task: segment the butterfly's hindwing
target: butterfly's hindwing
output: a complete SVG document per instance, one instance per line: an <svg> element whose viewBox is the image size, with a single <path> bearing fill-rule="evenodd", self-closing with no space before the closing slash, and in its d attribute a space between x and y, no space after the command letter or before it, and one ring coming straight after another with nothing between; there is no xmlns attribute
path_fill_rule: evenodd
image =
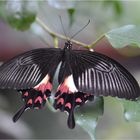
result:
<svg viewBox="0 0 140 140"><path fill-rule="evenodd" d="M59 86L55 95L54 108L57 109L58 109L63 112L66 111L68 114L68 118L67 123L69 128L73 129L75 127L74 110L76 106L80 106L84 104L85 104L86 101L91 100L89 101L93 100L94 97L93 94L86 93L80 92L77 90L74 84L74 82L72 76L73 75L71 75L66 78L65 79L63 83Z"/></svg>
<svg viewBox="0 0 140 140"><path fill-rule="evenodd" d="M100 54L96 52L84 51L76 50L71 52L70 63L75 84L78 90L82 92L86 92L91 93L94 95L99 96L103 95L104 96L116 96L120 98L133 99L137 98L140 94L140 89L138 84L131 74L122 66L119 63L112 59L104 55Z"/></svg>
<svg viewBox="0 0 140 140"><path fill-rule="evenodd" d="M70 64L71 54L70 52L66 52L66 53L63 60L61 65L60 68L58 79L60 85L59 86L55 95L54 107L55 109L59 109L60 111L64 111L68 112L68 118L67 123L69 128L73 129L75 126L74 111L76 106L80 106L84 104L85 104L86 101L91 100L89 101L93 100L94 96L94 95L90 93L80 92L79 91L76 87L74 81L73 76L72 69ZM76 69L80 66L78 65L74 68ZM75 61L74 59L72 63L75 63Z"/></svg>
<svg viewBox="0 0 140 140"><path fill-rule="evenodd" d="M22 98L24 102L24 105L19 109L15 115L14 114L13 121L15 122L19 119L26 109L40 109L44 108L44 107L46 103L47 98L50 97L51 93L51 90L50 83L49 83L45 85L41 85L35 88L26 89L22 90L18 90L18 93L19 91L22 95Z"/></svg>
<svg viewBox="0 0 140 140"><path fill-rule="evenodd" d="M48 74L49 74L51 78L50 80L52 80L52 77L57 67L61 60L62 53L61 49L45 48L41 48L43 49L38 49L27 52L18 56L3 64L0 68L0 88L6 88L23 89L27 89L35 86Z"/></svg>
<svg viewBox="0 0 140 140"><path fill-rule="evenodd" d="M50 81L50 76L47 74L43 80L37 85L34 87L28 89L18 90L22 95L22 98L24 102L23 108L22 106L21 109L14 115L13 120L15 122L19 119L26 109L41 109L45 106L47 98L49 98L51 96L52 84Z"/></svg>

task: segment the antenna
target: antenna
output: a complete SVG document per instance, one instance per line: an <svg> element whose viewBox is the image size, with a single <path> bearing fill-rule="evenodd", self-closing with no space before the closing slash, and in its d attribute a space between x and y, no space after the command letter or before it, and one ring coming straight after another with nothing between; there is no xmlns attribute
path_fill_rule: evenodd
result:
<svg viewBox="0 0 140 140"><path fill-rule="evenodd" d="M80 32L85 28L87 27L90 22L90 20L89 20L86 25L85 25L78 31L73 35L71 36L70 41L72 39Z"/></svg>
<svg viewBox="0 0 140 140"><path fill-rule="evenodd" d="M62 29L67 40L69 40L66 34L62 20L61 16L59 14L59 18L62 26Z"/></svg>

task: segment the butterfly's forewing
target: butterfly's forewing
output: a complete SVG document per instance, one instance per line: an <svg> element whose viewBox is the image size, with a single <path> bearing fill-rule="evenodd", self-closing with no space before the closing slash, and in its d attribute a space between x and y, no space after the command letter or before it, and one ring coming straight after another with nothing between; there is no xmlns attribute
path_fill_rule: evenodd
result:
<svg viewBox="0 0 140 140"><path fill-rule="evenodd" d="M56 69L56 68L60 61L61 57L61 53L62 53L61 49L47 48L42 48L40 49L36 49L22 54L10 60L3 64L0 68L0 88L6 88L23 89L27 89L36 86L48 73L50 77L52 75L53 75Z"/></svg>
<svg viewBox="0 0 140 140"><path fill-rule="evenodd" d="M120 98L130 99L134 99L140 96L140 90L139 86L137 82L134 78L124 67L114 60L102 54L100 54L96 52L77 50L71 52L70 62L70 66L72 70L72 73L74 78L74 82L78 90L82 92L92 93L93 95L100 96L100 95L107 96L116 96Z"/></svg>

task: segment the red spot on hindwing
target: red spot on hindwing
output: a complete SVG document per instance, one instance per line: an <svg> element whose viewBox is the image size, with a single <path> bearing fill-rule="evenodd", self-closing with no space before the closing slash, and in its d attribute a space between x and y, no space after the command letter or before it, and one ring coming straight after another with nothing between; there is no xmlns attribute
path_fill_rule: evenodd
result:
<svg viewBox="0 0 140 140"><path fill-rule="evenodd" d="M74 76L70 75L69 76L65 78L62 84L61 83L57 91L60 91L62 93L68 93L69 94L74 93L78 91L76 87L74 82L73 77Z"/></svg>
<svg viewBox="0 0 140 140"><path fill-rule="evenodd" d="M77 98L76 101L77 103L81 103L82 102L81 98Z"/></svg>
<svg viewBox="0 0 140 140"><path fill-rule="evenodd" d="M27 92L25 92L23 96L27 96L26 97L30 94Z"/></svg>
<svg viewBox="0 0 140 140"><path fill-rule="evenodd" d="M28 104L32 104L33 102L32 98L31 100L30 98L27 103Z"/></svg>
<svg viewBox="0 0 140 140"><path fill-rule="evenodd" d="M59 104L63 105L64 104L64 100L65 99L61 98L57 101L57 104Z"/></svg>
<svg viewBox="0 0 140 140"><path fill-rule="evenodd" d="M46 86L46 89L51 90L52 89L52 85L49 81Z"/></svg>
<svg viewBox="0 0 140 140"><path fill-rule="evenodd" d="M43 100L42 99L39 95L35 100L34 103L37 103L39 100L40 105L41 104Z"/></svg>
<svg viewBox="0 0 140 140"><path fill-rule="evenodd" d="M70 104L69 102L65 104L65 107L68 107L70 110L72 108L71 103Z"/></svg>
<svg viewBox="0 0 140 140"><path fill-rule="evenodd" d="M44 98L45 101L47 99L47 97L44 93L43 99Z"/></svg>
<svg viewBox="0 0 140 140"><path fill-rule="evenodd" d="M68 93L69 91L68 87L66 85L62 84L58 89L58 91L60 91L62 93Z"/></svg>
<svg viewBox="0 0 140 140"><path fill-rule="evenodd" d="M41 91L43 93L47 90L51 91L52 87L52 85L49 81L47 84L40 84L39 86L35 87L35 89Z"/></svg>

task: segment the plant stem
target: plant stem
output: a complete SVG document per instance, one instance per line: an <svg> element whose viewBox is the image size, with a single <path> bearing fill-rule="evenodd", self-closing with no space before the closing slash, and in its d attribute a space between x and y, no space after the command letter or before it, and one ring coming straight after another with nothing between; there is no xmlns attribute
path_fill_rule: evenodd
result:
<svg viewBox="0 0 140 140"><path fill-rule="evenodd" d="M58 46L59 42L57 37L53 37L54 47L56 48L60 47Z"/></svg>
<svg viewBox="0 0 140 140"><path fill-rule="evenodd" d="M64 40L68 40L66 39L68 38L60 34L54 32L41 21L39 17L37 17L36 20L37 23L48 33L53 37L57 37ZM85 47L89 46L86 44L72 39L71 42L76 43L74 44L80 45L84 47Z"/></svg>
<svg viewBox="0 0 140 140"><path fill-rule="evenodd" d="M58 33L53 32L47 25L43 23L39 17L37 17L36 20L37 23L49 34L55 39L58 38L65 40L69 39L69 38ZM76 44L84 47L85 48L89 49L94 47L99 41L105 37L105 35L100 36L96 41L95 41L90 44L89 45L78 41L73 39L70 41ZM54 46L57 47L57 46L58 45Z"/></svg>
<svg viewBox="0 0 140 140"><path fill-rule="evenodd" d="M36 20L37 23L48 33L53 37L56 36L62 39L66 39L63 35L53 32L52 30L41 21L39 17L37 17Z"/></svg>

